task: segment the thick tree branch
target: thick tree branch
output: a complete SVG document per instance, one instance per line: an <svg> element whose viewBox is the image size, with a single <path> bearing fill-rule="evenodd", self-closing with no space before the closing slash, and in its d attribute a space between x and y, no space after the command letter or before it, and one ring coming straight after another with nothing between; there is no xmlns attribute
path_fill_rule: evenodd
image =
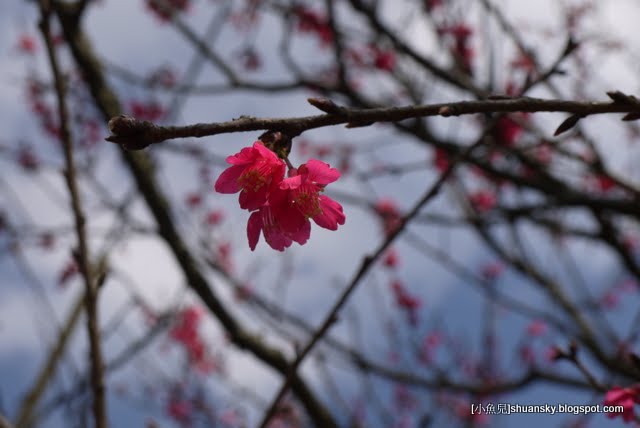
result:
<svg viewBox="0 0 640 428"><path fill-rule="evenodd" d="M269 346L262 339L243 328L214 292L208 281L198 267L196 261L188 249L171 217L167 199L156 184L150 159L143 153L132 153L123 150L121 153L124 161L132 174L145 201L157 223L159 234L172 251L185 277L190 288L194 291L227 331L230 339L239 348L249 350L260 360L282 374L286 374L289 366L288 360L279 349ZM62 4L55 9L61 22L64 34L73 55L85 78L91 93L102 114L106 119L118 115L121 111L118 99L105 80L102 67L94 54L91 46L85 35L75 23L74 18ZM312 391L300 376L296 375L293 381L292 388L298 398L316 424L322 427L334 427L338 425L328 411L317 399Z"/></svg>

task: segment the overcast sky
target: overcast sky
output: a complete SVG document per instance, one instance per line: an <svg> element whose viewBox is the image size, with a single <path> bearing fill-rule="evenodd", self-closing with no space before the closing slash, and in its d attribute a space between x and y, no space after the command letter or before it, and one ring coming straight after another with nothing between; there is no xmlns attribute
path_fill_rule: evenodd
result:
<svg viewBox="0 0 640 428"><path fill-rule="evenodd" d="M231 219L225 225L226 236L231 237L238 271L255 268L260 276L245 275L261 295L271 298L284 296L277 283L281 265L292 265L292 280L285 292L287 309L317 324L358 266L360 259L380 242L379 223L361 208L343 202L348 221L336 233L313 226L309 244L289 248L285 254L276 253L261 240L255 253L248 250L245 232L247 213L238 209L236 195L213 195L207 202L211 208L224 208ZM16 47L19 36L30 33L42 45L35 29L36 13L29 1L5 0L0 6L0 130L0 147L11 149L27 142L42 148L43 157L51 156L54 167L28 177L11 165L6 156L0 160L1 207L19 201L34 223L47 226L69 224L65 207L56 202L55 192L65 195L62 178L56 169L55 147L32 122L25 100L24 75L48 76L42 55L36 62L20 53ZM51 282L69 256L67 243L57 245L55 254L29 251L30 266L43 289L37 288L6 254L0 261L0 410L12 417L25 387L29 385L56 329L51 323L47 304L39 293L44 292L59 322L82 287L78 280L62 291ZM85 25L98 52L111 62L142 74L166 62L182 70L193 54L170 25L160 24L146 12L142 1L106 0L91 9ZM401 241L402 267L399 276L410 290L425 302L425 318L446 319L447 331L465 334L465 339L479 347L480 338L468 335L469 327L477 324L483 315L478 293L451 274L438 262L424 257ZM184 291L182 279L167 248L156 239L135 239L114 251L109 262L136 280L143 294L156 310L166 310L178 303L197 301ZM175 123L223 121L243 115L283 117L318 113L306 101L307 93L295 92L283 95L241 94L190 98ZM387 318L395 319L396 327L403 327L403 313L395 313L385 274L377 271L354 295L346 310L359 316L366 353L384 362L392 348L381 331ZM346 132L341 126L309 132L311 140L323 142L344 142L380 148L370 157L359 157L360 167L374 159L400 163L430 158L432 153L380 125ZM423 171L375 181L373 188L365 189L348 176L333 187L340 192L360 194L372 201L390 195L406 210L416 201L425 182L433 181L434 175ZM469 232L445 232L418 226L411 229L473 271L495 259ZM591 28L623 40L631 52L639 43L637 32L640 10L632 0L601 3ZM604 57L597 66L600 79L588 92L596 98L604 98L604 90L615 89L638 93L637 63ZM232 380L251 387L268 400L280 383L271 373L240 352L229 352L226 360ZM183 211L183 196L197 187L197 171L190 170L191 164L157 150L165 168L158 179ZM161 406L130 402L112 393L109 398L112 426L140 426L152 415L169 427ZM511 21L554 30L561 24L554 21L555 1L525 2L514 0L503 3ZM624 174L638 174L629 167L628 147L612 147L612 141L624 139L624 133L607 117L586 124L597 140L605 146L610 160ZM589 245L577 245L574 250L585 278L605 282L618 272L615 263ZM117 195L130 186L129 178L119 167L115 148L106 142L99 149L98 177ZM508 402L585 404L602 398L534 387L508 398ZM204 141L210 151L224 157L250 145L258 134L221 135ZM101 300L103 322L111 319L130 296L123 286L106 287ZM126 341L143 331L139 319L128 319L123 337L110 338L105 352L112 357ZM559 424L559 417L528 415L496 421L496 426ZM500 326L501 341L517 343L528 322L511 316L507 325ZM188 14L188 22L201 33L210 19L206 1L200 0ZM145 365L143 360L111 376L109 386L124 384ZM346 397L355 399L359 388L345 372L336 369L335 375ZM177 378L179 370L158 360L178 357L159 354L160 342L145 357ZM266 45L277 43L279 33L273 22L267 21L257 36ZM225 346L225 339L211 319L205 327L212 348ZM458 136L474 132L442 118L441 132ZM83 334L77 333L72 346L76 367L82 367ZM229 53L240 45L230 32L223 32L218 46ZM194 243L194 219L186 215L178 217L187 238ZM124 100L145 96L142 90L138 92L113 79ZM284 71L268 57L265 78L279 78ZM513 288L522 284L519 276L507 272L500 285ZM199 82L208 84L221 78L205 66ZM445 193L432 206L434 211L447 209L452 198ZM532 236L531 246L544 258L544 238ZM150 217L139 201L131 211L144 222ZM559 116L542 115L539 124L549 124L549 135ZM336 337L353 338L344 323L333 330ZM108 217L91 218L91 228L110 225ZM542 61L556 57L556 45L540 52ZM241 316L260 332L267 329L245 312ZM307 377L322 381L313 364L304 368ZM521 297L532 302L539 297L524 285ZM51 428L67 426L58 418L52 418L42 425ZM228 289L217 280L219 293L230 297ZM302 44L299 55L316 55ZM593 419L594 427L605 419L601 414ZM212 167L215 177L223 170L218 164ZM306 160L294 152L294 164ZM380 386L383 396L390 388ZM617 420L606 426L620 426Z"/></svg>

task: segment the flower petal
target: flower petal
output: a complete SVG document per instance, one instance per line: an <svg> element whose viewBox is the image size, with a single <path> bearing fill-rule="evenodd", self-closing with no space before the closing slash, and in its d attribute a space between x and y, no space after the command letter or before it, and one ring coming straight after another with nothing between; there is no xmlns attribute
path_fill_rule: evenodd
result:
<svg viewBox="0 0 640 428"><path fill-rule="evenodd" d="M229 194L238 192L241 188L239 184L238 179L244 170L244 168L240 166L231 166L221 173L216 182L214 187L217 192Z"/></svg>
<svg viewBox="0 0 640 428"><path fill-rule="evenodd" d="M296 232L291 235L291 238L300 245L304 245L308 240L310 236L311 230L311 223L307 220Z"/></svg>
<svg viewBox="0 0 640 428"><path fill-rule="evenodd" d="M290 191L286 191L278 189L274 189L269 195L269 208L272 216L277 223L279 228L283 230L286 235L293 235L303 226L306 219L303 214L290 203L289 197Z"/></svg>
<svg viewBox="0 0 640 428"><path fill-rule="evenodd" d="M325 195L320 195L319 197L320 201L321 213L313 217L313 220L321 227L331 230L337 230L338 225L344 225L346 218L343 212L342 206L337 202Z"/></svg>
<svg viewBox="0 0 640 428"><path fill-rule="evenodd" d="M264 145L262 142L258 140L259 141L254 142L252 148L259 153L256 155L266 158L270 161L280 161L280 160L276 154L272 151L266 147Z"/></svg>
<svg viewBox="0 0 640 428"><path fill-rule="evenodd" d="M226 157L226 162L233 165L242 165L247 164L253 162L255 157L254 152L254 147L245 147L239 152L234 155Z"/></svg>
<svg viewBox="0 0 640 428"><path fill-rule="evenodd" d="M298 231L307 226L309 222L302 212L292 206L288 205L274 211L274 212L283 231L289 235L296 235Z"/></svg>
<svg viewBox="0 0 640 428"><path fill-rule="evenodd" d="M284 249L289 247L292 243L292 240L280 229L276 227L268 227L263 230L266 242L274 249L280 251L284 251Z"/></svg>
<svg viewBox="0 0 640 428"><path fill-rule="evenodd" d="M250 249L254 251L259 240L260 234L263 227L263 223L261 213L258 211L252 213L248 221L247 226L247 233Z"/></svg>
<svg viewBox="0 0 640 428"><path fill-rule="evenodd" d="M267 186L261 186L257 191L253 191L245 189L240 193L239 200L240 207L243 209L246 209L250 211L256 210L265 204L267 200L267 193L268 189Z"/></svg>
<svg viewBox="0 0 640 428"><path fill-rule="evenodd" d="M291 189L295 189L299 187L302 183L302 176L300 175L297 175L290 177L283 180L282 181L279 186L281 190Z"/></svg>
<svg viewBox="0 0 640 428"><path fill-rule="evenodd" d="M334 182L340 178L340 173L336 168L331 168L329 164L315 159L310 159L306 164L306 168L308 172L308 179L319 184L324 185Z"/></svg>

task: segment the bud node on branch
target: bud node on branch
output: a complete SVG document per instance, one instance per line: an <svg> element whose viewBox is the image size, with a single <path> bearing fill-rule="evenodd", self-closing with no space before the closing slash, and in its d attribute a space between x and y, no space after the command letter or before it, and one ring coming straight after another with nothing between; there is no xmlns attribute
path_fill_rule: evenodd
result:
<svg viewBox="0 0 640 428"><path fill-rule="evenodd" d="M308 102L313 106L326 113L331 114L347 114L346 109L336 104L332 101L328 99L324 98L308 98Z"/></svg>
<svg viewBox="0 0 640 428"><path fill-rule="evenodd" d="M443 106L438 110L438 114L444 117L448 117L454 115L455 113L453 109L449 106Z"/></svg>
<svg viewBox="0 0 640 428"><path fill-rule="evenodd" d="M148 121L141 121L129 116L123 115L119 115L111 119L108 123L109 130L113 133L105 140L121 145L128 150L141 150L156 142L162 141L162 139L157 137L157 126Z"/></svg>
<svg viewBox="0 0 640 428"><path fill-rule="evenodd" d="M611 99L614 103L631 105L632 104L638 104L639 100L635 96L627 95L619 91L610 91L606 93Z"/></svg>

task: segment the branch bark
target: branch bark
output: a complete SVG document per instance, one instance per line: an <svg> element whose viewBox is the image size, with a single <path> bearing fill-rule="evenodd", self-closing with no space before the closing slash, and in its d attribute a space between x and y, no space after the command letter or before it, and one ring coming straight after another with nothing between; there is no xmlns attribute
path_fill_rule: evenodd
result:
<svg viewBox="0 0 640 428"><path fill-rule="evenodd" d="M175 138L202 137L228 133L264 130L281 131L293 137L312 129L334 125L345 124L349 127L367 126L379 122L400 122L407 119L437 116L445 117L476 114L524 112L558 112L571 113L570 119L575 117L575 122L582 118L590 115L612 113L640 114L640 101L634 98L620 93L610 93L611 102L586 102L533 98L527 97L491 99L422 105L361 109L338 106L328 100L311 98L308 102L322 110L331 112L323 115L285 118L268 118L242 117L227 122L211 123L202 123L185 126L159 126L147 121L143 121L124 115L112 117L108 124L112 134L106 140L119 144L130 150L140 150L152 144ZM614 98L612 94L619 94L628 101Z"/></svg>

